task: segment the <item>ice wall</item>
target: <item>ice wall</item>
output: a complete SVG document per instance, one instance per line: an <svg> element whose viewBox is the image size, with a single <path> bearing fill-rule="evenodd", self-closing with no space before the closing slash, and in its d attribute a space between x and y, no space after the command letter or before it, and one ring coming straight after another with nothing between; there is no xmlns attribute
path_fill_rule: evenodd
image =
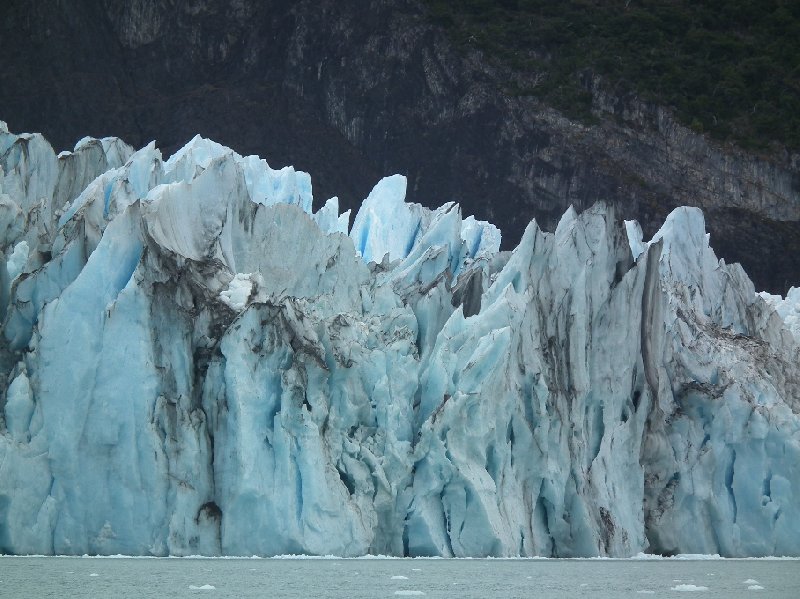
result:
<svg viewBox="0 0 800 599"><path fill-rule="evenodd" d="M568 210L554 233L542 232L533 221L514 252L499 252L500 231L448 204L434 211L405 202L406 182L400 175L381 180L357 214L350 232L334 197L314 214L310 177L289 167L275 171L264 162L198 137L165 162L153 144L135 152L117 139L81 140L74 151L56 155L41 135L11 135L0 125L0 179L0 550L16 553L179 555L367 554L469 556L629 556L641 551L800 556L800 354L792 315L796 298L762 298L738 265L725 265L711 251L700 210L677 208L652 240L644 241L636 223L624 224L602 203L579 215Z"/></svg>

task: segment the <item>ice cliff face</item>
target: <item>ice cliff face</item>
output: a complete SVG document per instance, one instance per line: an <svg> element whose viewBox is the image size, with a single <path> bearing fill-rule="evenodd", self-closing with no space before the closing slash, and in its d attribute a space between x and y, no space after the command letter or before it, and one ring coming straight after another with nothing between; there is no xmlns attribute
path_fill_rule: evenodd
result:
<svg viewBox="0 0 800 599"><path fill-rule="evenodd" d="M800 356L792 300L759 297L742 269L715 259L698 209L677 209L651 241L645 243L637 223L619 223L611 209L599 204L580 215L568 210L552 235L531 222L514 252L499 252L500 232L490 224L463 217L454 203L433 211L405 202L406 182L400 175L381 180L363 204L350 231L335 198L313 213L310 178L290 168L274 171L265 162L197 137L166 162L153 144L135 152L117 139L85 140L58 157L38 135L13 135L0 125L0 315L3 319L0 358L0 546L5 552L54 554L316 554L626 556L640 551L800 556Z"/></svg>

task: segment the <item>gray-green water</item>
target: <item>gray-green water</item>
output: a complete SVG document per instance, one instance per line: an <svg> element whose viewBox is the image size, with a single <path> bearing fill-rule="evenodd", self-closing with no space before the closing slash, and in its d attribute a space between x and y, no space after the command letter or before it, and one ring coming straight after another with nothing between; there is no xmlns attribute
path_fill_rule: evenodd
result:
<svg viewBox="0 0 800 599"><path fill-rule="evenodd" d="M392 559L136 559L0 557L0 597L32 598L37 597L207 597L211 599L249 597L280 598L368 598L413 596L459 598L525 598L570 597L600 599L626 597L704 597L800 598L800 561L790 560L454 560Z"/></svg>

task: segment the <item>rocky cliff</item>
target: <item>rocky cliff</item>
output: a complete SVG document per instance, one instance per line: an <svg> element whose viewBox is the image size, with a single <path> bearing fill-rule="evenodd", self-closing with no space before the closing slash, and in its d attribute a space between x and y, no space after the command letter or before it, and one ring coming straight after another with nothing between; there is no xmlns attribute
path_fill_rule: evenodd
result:
<svg viewBox="0 0 800 599"><path fill-rule="evenodd" d="M58 148L70 148L84 133L119 136L138 147L156 138L167 153L175 150L198 131L246 153L257 153L277 162L290 162L313 173L318 196L340 195L344 207L354 207L378 177L394 172L408 173L410 197L431 206L456 198L468 211L499 224L509 242L518 240L532 216L551 231L570 203L580 210L602 199L615 205L624 217L638 219L650 235L674 206L686 204L704 207L714 248L727 260L743 262L759 288L783 292L800 278L795 256L800 248L800 178L797 156L774 154L768 159L718 145L678 124L667 109L645 104L634 97L614 95L595 78L585 81L599 123L589 126L572 121L534 99L506 93L507 73L469 46L454 48L445 32L428 22L423 4L407 0L384 2L290 2L138 0L126 3L93 0L74 6L52 0L34 3L13 0L3 4L0 37L5 66L0 73L0 113L15 130L42 130Z"/></svg>

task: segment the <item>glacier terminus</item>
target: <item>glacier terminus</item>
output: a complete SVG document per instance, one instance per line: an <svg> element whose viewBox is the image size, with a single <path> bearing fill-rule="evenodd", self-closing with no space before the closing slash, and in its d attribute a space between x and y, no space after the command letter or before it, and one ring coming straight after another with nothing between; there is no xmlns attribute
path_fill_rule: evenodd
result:
<svg viewBox="0 0 800 599"><path fill-rule="evenodd" d="M500 251L500 233L493 225L463 215L455 202L433 210L406 201L406 178L396 175L379 181L352 221L333 197L314 212L310 175L288 167L278 170L198 136L166 161L153 143L137 151L116 138L82 139L72 151L57 154L40 134L13 134L0 125L0 552L20 554L234 555L575 556L698 553L732 556L800 555L800 289L783 297L758 294L741 266L716 259L699 209L677 208L649 242L636 222L623 222L602 202L579 214L570 208L552 234L531 223L514 251Z"/></svg>

